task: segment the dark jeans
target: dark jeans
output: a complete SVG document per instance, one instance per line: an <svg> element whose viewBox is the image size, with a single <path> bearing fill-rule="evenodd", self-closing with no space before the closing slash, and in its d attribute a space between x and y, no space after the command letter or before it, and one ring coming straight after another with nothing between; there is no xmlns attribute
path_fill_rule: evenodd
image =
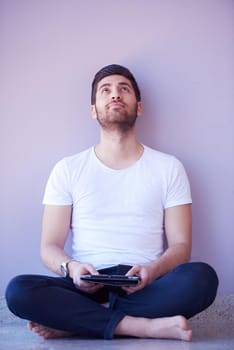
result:
<svg viewBox="0 0 234 350"><path fill-rule="evenodd" d="M92 295L86 294L77 289L70 278L53 277L36 275L23 275L13 278L8 285L6 292L6 298L9 309L17 316L52 328L73 332L86 337L95 337L109 339L113 337L116 326L126 315L139 317L154 318L182 315L188 319L206 308L215 300L218 284L218 279L214 270L208 265L204 263L187 263L179 266L143 289L128 295L121 289L117 287L105 287ZM99 271L103 273L125 274L131 266L120 265ZM107 301L111 302L108 309L100 304Z"/></svg>

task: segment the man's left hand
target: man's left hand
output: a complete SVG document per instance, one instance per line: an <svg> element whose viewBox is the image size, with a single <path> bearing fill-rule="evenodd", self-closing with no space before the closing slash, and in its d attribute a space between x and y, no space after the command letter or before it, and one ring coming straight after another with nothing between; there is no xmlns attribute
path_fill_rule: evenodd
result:
<svg viewBox="0 0 234 350"><path fill-rule="evenodd" d="M123 291L124 290L129 294L133 293L143 288L149 284L154 280L152 271L152 267L149 265L135 265L127 272L126 276L139 276L140 279L138 284L135 286L126 287L122 287Z"/></svg>

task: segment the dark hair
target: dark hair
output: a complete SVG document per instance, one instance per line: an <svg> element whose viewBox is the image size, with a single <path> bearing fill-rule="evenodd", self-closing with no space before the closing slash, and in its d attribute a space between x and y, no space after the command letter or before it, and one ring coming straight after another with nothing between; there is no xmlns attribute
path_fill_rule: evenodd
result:
<svg viewBox="0 0 234 350"><path fill-rule="evenodd" d="M97 86L100 80L101 80L107 76L114 75L120 75L126 77L131 83L135 93L136 98L138 102L141 101L141 96L139 88L137 83L132 73L126 68L120 65L115 64L111 64L111 65L106 66L99 70L96 74L92 83L91 100L91 104L94 105L96 101L96 98Z"/></svg>

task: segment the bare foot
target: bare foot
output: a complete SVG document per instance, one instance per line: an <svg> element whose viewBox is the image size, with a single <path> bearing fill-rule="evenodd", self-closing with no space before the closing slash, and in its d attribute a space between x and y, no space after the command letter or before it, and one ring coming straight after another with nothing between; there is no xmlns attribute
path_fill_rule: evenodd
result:
<svg viewBox="0 0 234 350"><path fill-rule="evenodd" d="M192 330L190 329L188 321L182 316L174 316L176 317L161 318L149 320L151 321L150 333L152 337L163 338L178 339L187 341L191 341L192 337Z"/></svg>
<svg viewBox="0 0 234 350"><path fill-rule="evenodd" d="M167 317L163 318L150 319L146 318L125 316L120 322L117 326L115 332L116 335L127 335L144 338L155 338L178 339L187 341L191 341L192 337L192 331L189 326L188 321L182 316Z"/></svg>
<svg viewBox="0 0 234 350"><path fill-rule="evenodd" d="M45 339L48 339L61 338L74 336L75 334L69 332L58 330L44 326L34 322L30 321L29 321L27 326L29 330L42 337Z"/></svg>

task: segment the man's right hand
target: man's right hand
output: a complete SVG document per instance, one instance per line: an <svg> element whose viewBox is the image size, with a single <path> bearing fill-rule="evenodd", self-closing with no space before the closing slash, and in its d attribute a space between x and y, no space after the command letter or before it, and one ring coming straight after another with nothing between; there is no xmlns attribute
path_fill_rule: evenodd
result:
<svg viewBox="0 0 234 350"><path fill-rule="evenodd" d="M94 293L103 287L103 285L97 284L91 282L81 281L80 277L85 274L94 274L98 275L99 273L94 267L92 264L86 263L81 263L77 261L72 260L69 264L69 275L73 280L74 285L80 290L89 294L93 294Z"/></svg>

